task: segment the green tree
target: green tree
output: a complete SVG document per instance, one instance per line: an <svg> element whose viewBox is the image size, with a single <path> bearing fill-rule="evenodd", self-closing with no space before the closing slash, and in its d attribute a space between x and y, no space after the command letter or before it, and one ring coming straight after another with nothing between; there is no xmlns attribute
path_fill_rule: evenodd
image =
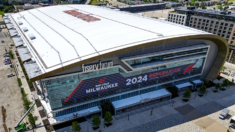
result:
<svg viewBox="0 0 235 132"><path fill-rule="evenodd" d="M71 131L74 132L80 132L81 131L81 127L79 123L78 125L78 122L74 121L76 122L72 122L72 127Z"/></svg>
<svg viewBox="0 0 235 132"><path fill-rule="evenodd" d="M153 3L156 3L156 0L153 0Z"/></svg>
<svg viewBox="0 0 235 132"><path fill-rule="evenodd" d="M215 86L215 90L218 91L218 89L221 89L221 84L219 83L218 82Z"/></svg>
<svg viewBox="0 0 235 132"><path fill-rule="evenodd" d="M187 99L191 98L191 93L190 89L187 89L183 95L184 98L189 98Z"/></svg>
<svg viewBox="0 0 235 132"><path fill-rule="evenodd" d="M195 4L195 0L191 0L190 3L191 6L194 6Z"/></svg>
<svg viewBox="0 0 235 132"><path fill-rule="evenodd" d="M225 79L222 84L224 87L228 87L229 85L229 80L227 79Z"/></svg>
<svg viewBox="0 0 235 132"><path fill-rule="evenodd" d="M0 11L3 11L4 7L3 5L0 5Z"/></svg>
<svg viewBox="0 0 235 132"><path fill-rule="evenodd" d="M202 6L202 9L207 9L206 6Z"/></svg>
<svg viewBox="0 0 235 132"><path fill-rule="evenodd" d="M106 113L104 119L105 122L110 123L111 123L112 119L113 121L112 115L109 111L107 112Z"/></svg>
<svg viewBox="0 0 235 132"><path fill-rule="evenodd" d="M199 6L199 3L195 3L195 5L198 9Z"/></svg>
<svg viewBox="0 0 235 132"><path fill-rule="evenodd" d="M21 5L17 2L15 2L14 5Z"/></svg>
<svg viewBox="0 0 235 132"><path fill-rule="evenodd" d="M221 5L220 5L216 7L220 10L222 10L223 6Z"/></svg>
<svg viewBox="0 0 235 132"><path fill-rule="evenodd" d="M100 117L98 115L94 115L92 121L92 125L95 127L99 127L99 126L101 122Z"/></svg>
<svg viewBox="0 0 235 132"><path fill-rule="evenodd" d="M204 84L199 90L198 92L203 95L204 94L206 93L206 86Z"/></svg>

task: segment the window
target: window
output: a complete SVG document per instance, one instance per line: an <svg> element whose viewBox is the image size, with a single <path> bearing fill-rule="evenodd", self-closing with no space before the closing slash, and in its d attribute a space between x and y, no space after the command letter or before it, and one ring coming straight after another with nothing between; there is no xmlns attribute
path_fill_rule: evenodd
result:
<svg viewBox="0 0 235 132"><path fill-rule="evenodd" d="M205 22L205 20L202 21Z"/></svg>
<svg viewBox="0 0 235 132"><path fill-rule="evenodd" d="M227 22L225 25L226 26L228 26Z"/></svg>
<svg viewBox="0 0 235 132"><path fill-rule="evenodd" d="M198 20L201 21L201 19Z"/></svg>
<svg viewBox="0 0 235 132"><path fill-rule="evenodd" d="M214 31L217 31L217 29L214 29Z"/></svg>
<svg viewBox="0 0 235 132"><path fill-rule="evenodd" d="M209 20L207 20L207 23L209 23Z"/></svg>
<svg viewBox="0 0 235 132"><path fill-rule="evenodd" d="M195 22L197 19L198 18L195 18Z"/></svg>
<svg viewBox="0 0 235 132"><path fill-rule="evenodd" d="M213 28L209 28L209 31L213 30L211 29Z"/></svg>
<svg viewBox="0 0 235 132"><path fill-rule="evenodd" d="M230 24L230 27L233 27L233 24Z"/></svg>
<svg viewBox="0 0 235 132"><path fill-rule="evenodd" d="M226 38L229 38L230 36L228 34Z"/></svg>
<svg viewBox="0 0 235 132"><path fill-rule="evenodd" d="M200 26L196 27L199 28L200 28Z"/></svg>
<svg viewBox="0 0 235 132"><path fill-rule="evenodd" d="M213 22L215 21L211 21L211 24L215 23Z"/></svg>
<svg viewBox="0 0 235 132"><path fill-rule="evenodd" d="M224 37L224 34L222 34L222 37Z"/></svg>
<svg viewBox="0 0 235 132"><path fill-rule="evenodd" d="M204 29L203 25L201 28L202 29Z"/></svg>
<svg viewBox="0 0 235 132"><path fill-rule="evenodd" d="M233 44L234 41L231 41L230 44Z"/></svg>
<svg viewBox="0 0 235 132"><path fill-rule="evenodd" d="M209 28L205 27L205 31L206 30Z"/></svg>
<svg viewBox="0 0 235 132"><path fill-rule="evenodd" d="M221 30L219 30L219 33L221 33Z"/></svg>
<svg viewBox="0 0 235 132"><path fill-rule="evenodd" d="M221 23L222 26L224 23Z"/></svg>
<svg viewBox="0 0 235 132"><path fill-rule="evenodd" d="M219 22L216 22L216 24L219 24Z"/></svg>
<svg viewBox="0 0 235 132"><path fill-rule="evenodd" d="M224 27L220 26L220 30L221 29Z"/></svg>
<svg viewBox="0 0 235 132"><path fill-rule="evenodd" d="M229 31L232 31L232 28L229 28Z"/></svg>
<svg viewBox="0 0 235 132"><path fill-rule="evenodd" d="M223 33L226 33L226 31L223 31Z"/></svg>

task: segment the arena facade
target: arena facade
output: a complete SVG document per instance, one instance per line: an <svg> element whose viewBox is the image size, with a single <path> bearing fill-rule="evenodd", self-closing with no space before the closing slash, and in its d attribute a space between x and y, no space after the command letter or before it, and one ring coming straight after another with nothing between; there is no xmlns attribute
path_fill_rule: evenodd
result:
<svg viewBox="0 0 235 132"><path fill-rule="evenodd" d="M215 79L224 63L228 53L228 44L224 38L209 33L184 26L168 22L97 6L83 5L59 5L34 9L13 14L3 17L6 23L10 33L19 53L19 57L24 61L24 66L31 81L35 82L35 87L41 90L42 94L39 98L45 98L41 102L46 113L49 121L52 125L56 125L74 120L75 114L77 118L90 118L95 114L102 115L102 105L106 103L111 103L114 116L149 105L164 102L170 102L171 98L171 93L165 88L176 87L181 93L189 88L193 90L200 87L205 79Z"/></svg>

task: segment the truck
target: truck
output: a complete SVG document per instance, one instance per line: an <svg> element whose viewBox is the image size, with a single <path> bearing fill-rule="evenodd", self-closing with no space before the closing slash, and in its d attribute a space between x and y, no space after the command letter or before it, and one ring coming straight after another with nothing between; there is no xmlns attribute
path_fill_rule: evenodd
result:
<svg viewBox="0 0 235 132"><path fill-rule="evenodd" d="M25 122L21 123L21 122L28 114L32 109L33 107L36 103L37 102L41 100L36 100L34 103L28 110L20 120L15 126L15 128L14 126L15 130L17 130L19 132L27 130L27 129L26 125L29 123Z"/></svg>
<svg viewBox="0 0 235 132"><path fill-rule="evenodd" d="M220 119L222 119L226 118L229 113L229 110L225 108L225 109L222 110L220 115L219 116Z"/></svg>

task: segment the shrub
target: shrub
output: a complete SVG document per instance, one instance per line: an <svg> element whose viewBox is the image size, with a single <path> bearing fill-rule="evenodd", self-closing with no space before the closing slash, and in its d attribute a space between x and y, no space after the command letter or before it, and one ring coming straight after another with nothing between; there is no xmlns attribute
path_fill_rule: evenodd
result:
<svg viewBox="0 0 235 132"><path fill-rule="evenodd" d="M28 119L31 125L35 127L35 122L37 119L36 115L34 118L33 116L30 112L28 115Z"/></svg>
<svg viewBox="0 0 235 132"><path fill-rule="evenodd" d="M20 78L17 79L19 86L22 86L22 83Z"/></svg>
<svg viewBox="0 0 235 132"><path fill-rule="evenodd" d="M9 53L10 58L13 59L14 58L14 54L13 54L12 50L9 50L8 55Z"/></svg>

